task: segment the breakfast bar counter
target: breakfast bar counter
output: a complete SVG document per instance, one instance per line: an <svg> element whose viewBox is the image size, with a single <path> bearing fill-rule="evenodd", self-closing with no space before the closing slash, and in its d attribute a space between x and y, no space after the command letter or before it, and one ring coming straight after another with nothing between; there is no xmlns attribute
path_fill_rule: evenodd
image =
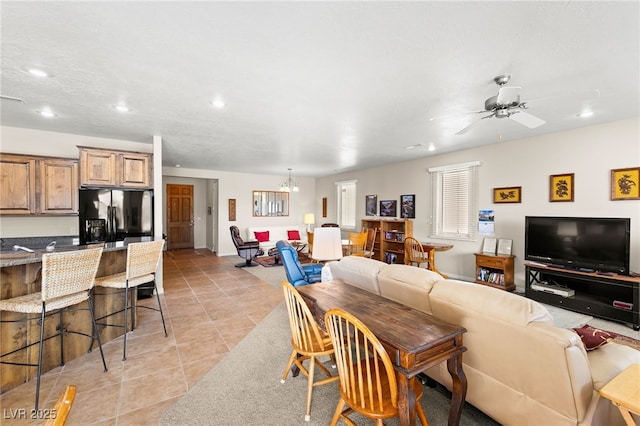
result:
<svg viewBox="0 0 640 426"><path fill-rule="evenodd" d="M42 256L49 252L45 250L34 250L33 252L19 251L0 251L0 299L7 299L40 291ZM28 321L29 325L24 321L0 323L0 353L5 354L39 340L39 326L36 321ZM126 271L127 246L121 242L105 244L97 274L97 278ZM22 366L0 364L0 394L26 382L36 375L36 369ZM121 311L124 307L124 293L117 293L110 289L102 289L107 294L93 297L97 322L108 314ZM71 334L64 337L65 363L88 352L91 339L79 335ZM91 334L91 322L88 310L64 312L62 320L63 327ZM43 362L43 372L56 368L60 363L59 337L46 341ZM36 344L25 349L19 350L3 359L17 362L37 362L38 352ZM123 334L123 329L119 327L99 327L102 344ZM53 335L55 330L60 327L57 315L46 319L45 336ZM23 319L26 315L10 312L0 312L3 321ZM94 248L90 246L55 247L52 252L58 252ZM125 323L121 312L108 319L110 323ZM87 308L86 300L77 307ZM132 291L135 299L136 292Z"/></svg>

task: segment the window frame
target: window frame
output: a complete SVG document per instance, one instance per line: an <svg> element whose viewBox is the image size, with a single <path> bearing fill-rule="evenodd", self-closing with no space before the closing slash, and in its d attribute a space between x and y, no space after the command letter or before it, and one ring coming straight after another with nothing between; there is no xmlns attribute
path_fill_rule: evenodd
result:
<svg viewBox="0 0 640 426"><path fill-rule="evenodd" d="M357 179L348 180L335 182L336 188L336 221L342 230L343 229L351 230L357 228L357 204L356 200L357 186ZM351 220L354 224L346 224L344 216L346 215L351 215ZM343 198L343 190L347 189L348 193ZM346 202L350 203L347 207L342 205ZM344 199L350 197L350 199L346 200ZM343 207L347 208L346 212Z"/></svg>
<svg viewBox="0 0 640 426"><path fill-rule="evenodd" d="M431 197L432 204L431 209L431 222L430 237L433 238L469 241L477 241L478 233L477 197L478 175L480 162L476 161L429 168L428 171L430 175L432 192ZM444 230L445 222L444 217L445 213L444 208L445 200L445 183L446 177L464 173L467 183L467 187L463 194L458 194L458 196L465 197L463 201L467 206L466 210L462 216L466 219L466 229L459 229L455 232L447 231ZM456 221L459 225L465 221L461 219ZM456 197L456 193L449 193L449 196ZM454 188L449 188L450 191Z"/></svg>

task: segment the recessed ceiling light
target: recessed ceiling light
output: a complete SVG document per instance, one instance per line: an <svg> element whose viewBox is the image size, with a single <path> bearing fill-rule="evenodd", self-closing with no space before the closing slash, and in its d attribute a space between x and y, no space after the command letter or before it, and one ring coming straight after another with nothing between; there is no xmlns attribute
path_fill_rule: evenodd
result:
<svg viewBox="0 0 640 426"><path fill-rule="evenodd" d="M181 167L180 164L176 164L175 166L176 168L180 168Z"/></svg>
<svg viewBox="0 0 640 426"><path fill-rule="evenodd" d="M32 75L40 78L44 78L49 77L49 74L46 72L40 69L34 68L27 68L27 72Z"/></svg>
<svg viewBox="0 0 640 426"><path fill-rule="evenodd" d="M435 146L432 144L431 143L428 147L428 151L433 151L435 150Z"/></svg>
<svg viewBox="0 0 640 426"><path fill-rule="evenodd" d="M37 111L37 113L44 117L49 118L53 118L57 116L57 114L56 114L50 110L46 109L48 110L43 110Z"/></svg>
<svg viewBox="0 0 640 426"><path fill-rule="evenodd" d="M583 118L587 118L593 116L593 111L585 111L578 114L577 115L578 117Z"/></svg>
<svg viewBox="0 0 640 426"><path fill-rule="evenodd" d="M215 97L211 102L212 106L213 106L218 109L221 109L225 107L225 103L223 99L220 97Z"/></svg>
<svg viewBox="0 0 640 426"><path fill-rule="evenodd" d="M130 108L123 104L119 104L113 106L117 111L123 113L130 112L131 110Z"/></svg>

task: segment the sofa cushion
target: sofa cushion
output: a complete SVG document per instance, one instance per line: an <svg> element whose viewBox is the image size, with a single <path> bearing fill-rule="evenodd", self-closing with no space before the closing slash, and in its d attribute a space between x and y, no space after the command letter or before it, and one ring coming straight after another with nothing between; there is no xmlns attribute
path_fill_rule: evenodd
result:
<svg viewBox="0 0 640 426"><path fill-rule="evenodd" d="M640 351L634 349L628 346L612 342L593 351L588 352L587 355L589 361L594 390L598 391L611 380L630 365L640 363Z"/></svg>
<svg viewBox="0 0 640 426"><path fill-rule="evenodd" d="M382 270L378 276L378 281L380 289L380 295L386 298L390 299L426 313L431 314L432 312L429 295L435 283L444 279L441 275L433 271L413 266L395 264L391 264Z"/></svg>
<svg viewBox="0 0 640 426"><path fill-rule="evenodd" d="M297 241L301 240L299 230L288 230L287 232L288 236L288 240L293 241Z"/></svg>
<svg viewBox="0 0 640 426"><path fill-rule="evenodd" d="M571 329L576 332L580 337L587 351L590 351L598 348L615 338L617 334L598 329L587 325L582 326L584 327L576 328Z"/></svg>
<svg viewBox="0 0 640 426"><path fill-rule="evenodd" d="M265 231L261 232L256 231L255 233L254 231L255 238L260 242L264 242L269 241L269 231Z"/></svg>
<svg viewBox="0 0 640 426"><path fill-rule="evenodd" d="M388 266L386 263L373 259L357 256L346 256L340 260L327 263L327 265L330 269L332 279L340 279L350 284L379 295L380 291L378 283L378 275L384 268Z"/></svg>
<svg viewBox="0 0 640 426"><path fill-rule="evenodd" d="M446 304L454 304L476 312L482 315L488 316L518 325L524 326L531 322L540 322L553 324L553 318L546 308L536 301L508 292L483 285L450 279L438 281L430 294L433 307L433 298L437 298Z"/></svg>

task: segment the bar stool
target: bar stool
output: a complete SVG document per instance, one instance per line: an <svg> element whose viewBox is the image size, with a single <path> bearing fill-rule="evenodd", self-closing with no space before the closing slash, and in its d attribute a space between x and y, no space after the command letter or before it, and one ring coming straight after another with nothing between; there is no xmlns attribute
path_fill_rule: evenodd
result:
<svg viewBox="0 0 640 426"><path fill-rule="evenodd" d="M132 243L127 244L127 263L125 272L120 273L98 278L95 284L96 287L119 289L123 291L125 295L125 300L124 309L107 315L101 319L123 312L124 312L124 324L117 324L99 323L98 325L118 327L124 328L123 362L126 358L126 349L128 326L128 313L131 308L135 309L139 307L160 312L165 336L167 338L167 332L160 300L155 281L155 274L159 264L164 244L164 240L156 241ZM147 306L134 304L130 306L131 302L129 295L129 290L153 281L153 289L157 297L158 308ZM135 328L135 314L132 320L132 329Z"/></svg>
<svg viewBox="0 0 640 426"><path fill-rule="evenodd" d="M97 339L105 373L107 368L99 336L96 332L96 325L91 294L98 269L103 249L97 248L75 251L46 254L42 255L42 268L41 291L12 298L0 300L0 311L4 311L25 314L38 314L40 315L16 320L4 320L0 322L16 322L21 321L40 320L40 332L39 341L11 351L0 356L0 363L32 367L37 367L37 380L35 400L35 410L38 410L44 341L60 335L60 365L64 365L64 334L78 334ZM82 332L66 330L63 324L62 311L80 303L87 301L92 323L93 336ZM36 344L39 345L37 364L2 361L4 357L25 349ZM55 314L59 314L59 332L51 336L45 337L45 318ZM86 310L86 308L77 308L76 310ZM29 334L24 330L25 335Z"/></svg>

